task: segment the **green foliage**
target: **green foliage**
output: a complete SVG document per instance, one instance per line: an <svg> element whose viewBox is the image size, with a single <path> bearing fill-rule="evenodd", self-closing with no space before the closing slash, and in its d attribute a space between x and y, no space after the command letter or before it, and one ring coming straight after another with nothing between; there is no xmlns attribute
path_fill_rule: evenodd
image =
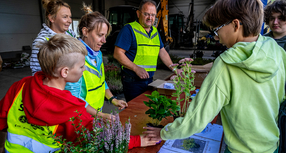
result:
<svg viewBox="0 0 286 153"><path fill-rule="evenodd" d="M144 101L144 104L150 108L150 109L145 112L145 114L149 114L149 117L155 120L156 121L152 124L155 126L158 126L162 120L162 119L172 115L173 114L177 114L177 110L178 112L180 108L175 101L172 100L163 95L160 95L159 92L155 91L154 91L150 94L152 95L145 94L149 99L149 101L148 102Z"/></svg>
<svg viewBox="0 0 286 153"><path fill-rule="evenodd" d="M191 139L187 139L183 140L183 145L181 145L185 148L183 149L190 150L192 148L199 148L200 146L200 145L195 143L194 139L193 138Z"/></svg>
<svg viewBox="0 0 286 153"><path fill-rule="evenodd" d="M49 137L54 138L54 144L58 144L61 149L60 152L67 153L73 152L78 153L95 153L93 152L100 153L127 153L128 149L131 128L130 119L125 124L125 129L121 124L118 113L115 114L116 117L114 121L109 122L109 120L105 121L101 118L96 117L93 122L93 129L91 130L86 129L81 123L83 121L79 118L80 114L76 117L69 118L75 130L75 134L77 135L77 140L74 142L68 141L61 136L52 135L52 131L49 132Z"/></svg>
<svg viewBox="0 0 286 153"><path fill-rule="evenodd" d="M194 65L203 65L213 62L215 61L212 59L211 59L197 58L196 57L192 63Z"/></svg>
<svg viewBox="0 0 286 153"><path fill-rule="evenodd" d="M192 70L192 66L191 64L193 61L194 60L190 58L186 58L179 61L179 62L172 65L170 66L173 68L179 69L175 72L175 75L171 77L171 80L173 80L175 89L176 89L176 92L172 94L172 97L175 97L178 106L181 106L181 101L184 100L184 103L179 112L179 116L183 116L186 114L189 104L189 99L191 95L191 93L190 92L196 89L194 85L194 83L195 75L194 77L195 71ZM180 97L183 92L185 95L185 99L181 99Z"/></svg>

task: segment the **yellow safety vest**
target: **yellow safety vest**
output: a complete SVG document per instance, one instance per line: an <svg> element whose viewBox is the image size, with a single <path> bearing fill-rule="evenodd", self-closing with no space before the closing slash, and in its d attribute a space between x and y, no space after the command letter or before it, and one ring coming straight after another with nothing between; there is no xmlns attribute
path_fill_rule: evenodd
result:
<svg viewBox="0 0 286 153"><path fill-rule="evenodd" d="M59 125L49 126L40 126L28 123L27 118L24 111L24 106L22 100L22 91L25 83L24 83L21 88L20 90L15 97L11 106L8 112L7 121L8 126L7 133L7 138L5 142L5 151L8 152L14 153L19 152L26 152L24 153L31 152L40 153L59 152L60 149L59 144L52 144L55 142L53 138L48 138L49 134L49 131L52 131L53 135L55 133L58 126Z"/></svg>
<svg viewBox="0 0 286 153"><path fill-rule="evenodd" d="M153 25L153 29L149 37L146 31L145 30L138 22L134 21L135 22L129 23L131 26L135 35L137 44L137 49L135 58L133 62L135 64L140 67L144 68L147 71L156 71L157 62L158 56L160 49L160 42L159 35L156 28Z"/></svg>
<svg viewBox="0 0 286 153"><path fill-rule="evenodd" d="M105 93L105 79L104 66L102 62L101 67L102 76L100 73L94 66L85 61L85 66L86 70L83 72L83 76L86 86L86 90L87 92L85 101L86 100L89 104L89 105L98 110L100 110L104 103Z"/></svg>

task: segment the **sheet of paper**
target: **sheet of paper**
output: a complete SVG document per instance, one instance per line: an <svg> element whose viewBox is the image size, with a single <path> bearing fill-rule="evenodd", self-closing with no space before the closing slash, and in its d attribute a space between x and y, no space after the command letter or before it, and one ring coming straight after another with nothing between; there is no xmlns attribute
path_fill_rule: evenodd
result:
<svg viewBox="0 0 286 153"><path fill-rule="evenodd" d="M171 140L167 140L161 148L158 153L219 153L220 149L220 146L222 138L223 133L223 129L221 125L213 124L213 125L209 123L205 129L200 133L195 134L188 138L184 139ZM193 147L190 146L193 145Z"/></svg>

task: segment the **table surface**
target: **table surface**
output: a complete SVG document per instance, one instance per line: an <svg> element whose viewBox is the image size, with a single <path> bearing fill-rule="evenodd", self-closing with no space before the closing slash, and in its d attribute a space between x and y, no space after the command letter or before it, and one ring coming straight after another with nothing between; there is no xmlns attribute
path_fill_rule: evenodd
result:
<svg viewBox="0 0 286 153"><path fill-rule="evenodd" d="M144 131L146 131L142 128L145 127L148 122L152 121L152 119L148 117L149 116L144 113L149 109L143 102L143 101L147 101L149 99L144 95L147 94L151 94L152 90L148 90L142 94L132 100L128 102L128 108L124 109L123 111L119 113L121 123L125 123L130 117L131 127L131 135L140 135ZM129 150L128 153L147 153L145 152L152 153L156 153L160 150L161 146L165 143L164 142L163 140L160 144L154 146L142 147L134 148ZM173 118L172 117L168 117L168 119L163 119L161 123L163 125L173 122Z"/></svg>
<svg viewBox="0 0 286 153"><path fill-rule="evenodd" d="M128 102L128 107L121 112L119 114L121 122L121 123L125 123L130 117L131 127L131 135L140 135L144 131L146 131L142 128L145 127L147 123L151 122L153 120L144 113L150 108L145 105L143 101L148 101L148 97L145 96L145 94L151 94L153 90L147 90L147 91L143 93L137 97L132 100ZM144 147L140 147L134 148L129 150L128 153L147 153L145 152L152 153L157 153L160 149L164 143L166 141L162 141L160 144L153 146ZM174 122L173 117L166 117L168 118L161 121L161 125L166 125L169 123ZM215 118L212 123L216 123L216 118Z"/></svg>

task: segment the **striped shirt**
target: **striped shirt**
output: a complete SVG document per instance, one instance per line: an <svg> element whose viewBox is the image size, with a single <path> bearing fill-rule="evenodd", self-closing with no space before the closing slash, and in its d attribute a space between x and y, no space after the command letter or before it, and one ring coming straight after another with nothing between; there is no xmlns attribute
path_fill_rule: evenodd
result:
<svg viewBox="0 0 286 153"><path fill-rule="evenodd" d="M40 43L41 42L47 41L46 40L45 36L46 37L50 38L56 34L56 32L55 32L51 29L44 23L43 22L43 27L37 37L33 42L32 47L32 52L30 62L30 67L32 71L32 75L34 75L37 71L41 71L41 66L40 68L39 62L37 56L37 55L39 51L39 46L38 46ZM70 29L64 33L68 34L66 35L72 35L70 36L76 37L76 34Z"/></svg>

